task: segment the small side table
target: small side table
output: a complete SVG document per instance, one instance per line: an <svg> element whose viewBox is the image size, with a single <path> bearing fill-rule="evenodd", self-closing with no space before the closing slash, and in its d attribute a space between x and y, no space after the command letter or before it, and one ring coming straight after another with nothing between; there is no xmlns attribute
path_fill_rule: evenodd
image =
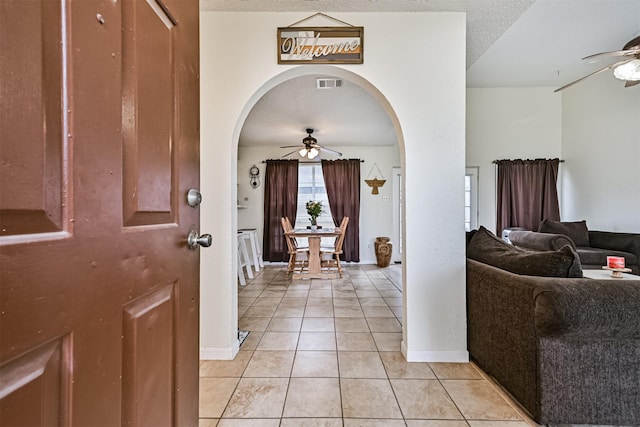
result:
<svg viewBox="0 0 640 427"><path fill-rule="evenodd" d="M619 273L623 276L620 278L612 277L612 273L608 270L586 269L583 272L583 276L587 278L596 279L603 280L601 279L610 280L631 280L640 281L640 276L628 273Z"/></svg>

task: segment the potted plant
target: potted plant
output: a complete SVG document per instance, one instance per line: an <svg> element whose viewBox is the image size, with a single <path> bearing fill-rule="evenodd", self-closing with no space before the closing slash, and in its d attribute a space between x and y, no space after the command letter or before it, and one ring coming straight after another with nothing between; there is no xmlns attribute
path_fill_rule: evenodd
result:
<svg viewBox="0 0 640 427"><path fill-rule="evenodd" d="M322 202L317 201L308 201L306 204L306 209L310 219L312 229L317 229L317 219L323 212Z"/></svg>

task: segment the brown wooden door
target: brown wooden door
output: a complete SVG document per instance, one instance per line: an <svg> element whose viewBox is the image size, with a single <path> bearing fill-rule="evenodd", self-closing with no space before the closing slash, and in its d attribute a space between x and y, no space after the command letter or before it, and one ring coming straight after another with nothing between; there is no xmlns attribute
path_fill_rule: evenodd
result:
<svg viewBox="0 0 640 427"><path fill-rule="evenodd" d="M0 426L45 426L181 426L198 425L199 251L186 248L187 233L199 226L199 209L186 205L186 191L199 185L198 0L0 0Z"/></svg>

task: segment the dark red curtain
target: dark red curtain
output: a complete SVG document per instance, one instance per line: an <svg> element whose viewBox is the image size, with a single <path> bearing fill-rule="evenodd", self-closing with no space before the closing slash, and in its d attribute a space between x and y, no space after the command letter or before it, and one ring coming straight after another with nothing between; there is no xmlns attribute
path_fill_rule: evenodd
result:
<svg viewBox="0 0 640 427"><path fill-rule="evenodd" d="M298 160L267 160L265 174L263 250L263 260L276 262L289 262L289 255L281 223L281 217L288 217L294 224L296 215L298 188Z"/></svg>
<svg viewBox="0 0 640 427"><path fill-rule="evenodd" d="M339 225L344 216L348 216L349 220L343 245L343 260L349 262L359 262L359 222L360 200L360 159L344 159L334 161L322 160L322 169L332 217L335 225Z"/></svg>
<svg viewBox="0 0 640 427"><path fill-rule="evenodd" d="M557 186L559 159L519 160L497 160L497 236L501 235L503 229L511 227L520 227L530 230L537 230L540 223L543 219L560 220Z"/></svg>

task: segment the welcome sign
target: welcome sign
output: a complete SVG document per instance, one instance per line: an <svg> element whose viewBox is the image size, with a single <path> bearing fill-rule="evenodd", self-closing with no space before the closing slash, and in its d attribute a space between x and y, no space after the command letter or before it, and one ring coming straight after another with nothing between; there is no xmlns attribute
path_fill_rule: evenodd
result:
<svg viewBox="0 0 640 427"><path fill-rule="evenodd" d="M363 27L284 27L277 30L278 47L278 64L363 64L363 57L364 31Z"/></svg>

